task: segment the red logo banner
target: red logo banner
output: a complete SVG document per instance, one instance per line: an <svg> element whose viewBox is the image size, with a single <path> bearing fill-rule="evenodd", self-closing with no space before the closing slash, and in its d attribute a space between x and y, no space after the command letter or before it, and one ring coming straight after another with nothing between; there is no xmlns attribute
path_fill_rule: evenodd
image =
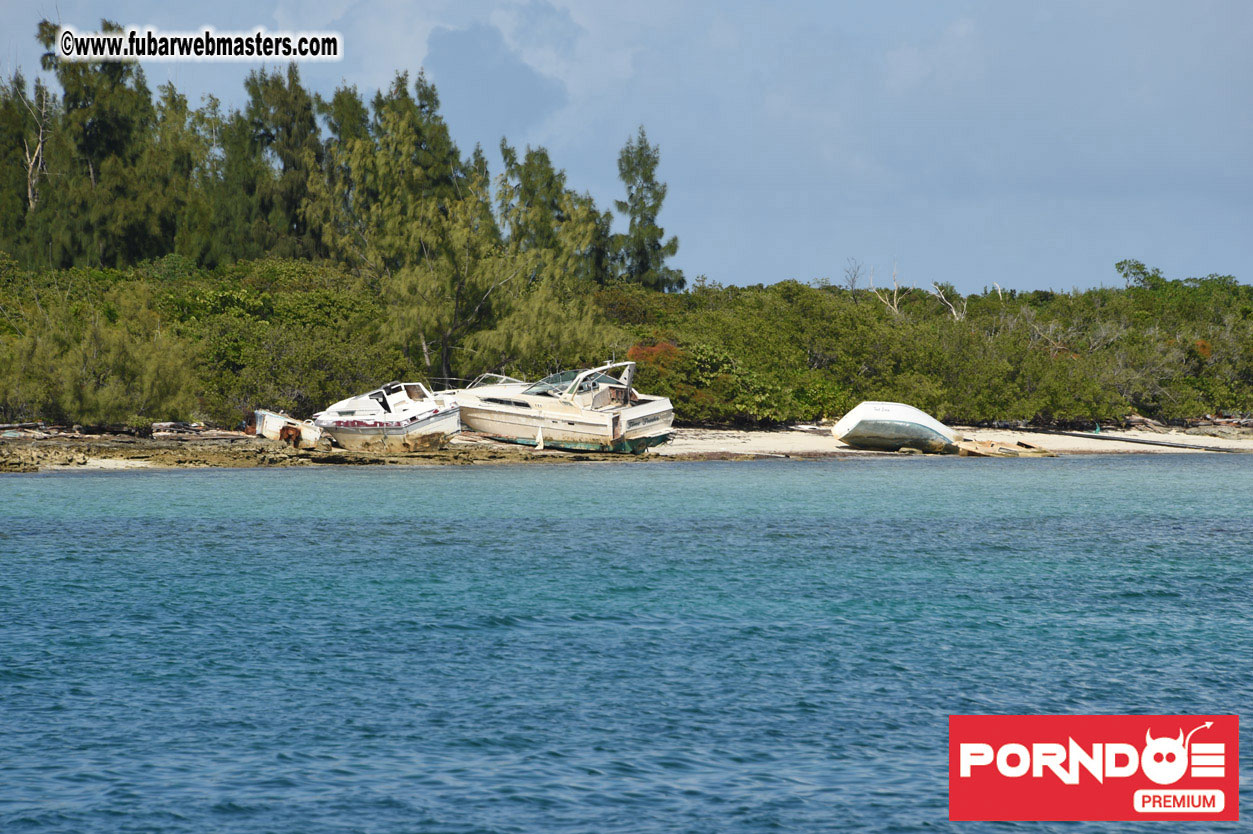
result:
<svg viewBox="0 0 1253 834"><path fill-rule="evenodd" d="M949 819L957 821L994 820L1237 820L1239 796L1239 716L1230 715L1046 715L952 715L949 720Z"/></svg>

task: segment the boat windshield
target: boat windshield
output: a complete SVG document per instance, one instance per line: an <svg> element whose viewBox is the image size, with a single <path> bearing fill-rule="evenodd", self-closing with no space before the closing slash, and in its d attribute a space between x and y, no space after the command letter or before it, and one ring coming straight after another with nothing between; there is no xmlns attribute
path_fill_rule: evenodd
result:
<svg viewBox="0 0 1253 834"><path fill-rule="evenodd" d="M523 391L522 394L533 395L547 394L557 396L564 392L574 380L582 371L577 369L562 372L548 376L535 383Z"/></svg>
<svg viewBox="0 0 1253 834"><path fill-rule="evenodd" d="M570 370L546 377L522 392L527 395L548 394L554 396L558 396L564 393L578 376L586 372L584 370ZM623 381L601 372L588 374L580 383L579 388L575 393L581 393L595 389L598 385L603 384L620 387L625 387Z"/></svg>
<svg viewBox="0 0 1253 834"><path fill-rule="evenodd" d="M503 375L491 373L485 373L474 379L466 388L471 389L485 386L507 384L522 384L523 380Z"/></svg>
<svg viewBox="0 0 1253 834"><path fill-rule="evenodd" d="M590 375L581 382L578 393L585 392L591 390L599 385L604 384L621 388L626 386L621 380L607 374L598 372Z"/></svg>

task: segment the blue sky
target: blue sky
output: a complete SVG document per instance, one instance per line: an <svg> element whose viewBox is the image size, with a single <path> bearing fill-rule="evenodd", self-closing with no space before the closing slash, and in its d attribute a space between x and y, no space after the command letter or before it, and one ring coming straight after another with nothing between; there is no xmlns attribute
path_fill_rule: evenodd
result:
<svg viewBox="0 0 1253 834"><path fill-rule="evenodd" d="M661 177L671 186L661 221L682 243L674 263L688 274L736 284L840 278L852 257L884 283L896 264L903 284L949 281L967 293L988 286L1065 289L1118 282L1113 263L1136 257L1174 277L1219 272L1253 282L1253 4L1246 2L889 2L864 3L485 2L353 2L349 0L234 0L174 8L170 3L3 0L0 70L37 68L34 27L45 16L80 29L96 29L100 17L169 29L333 29L346 37L343 61L302 66L305 83L326 93L345 80L366 92L386 84L396 69L425 70L438 87L454 137L467 154L477 141L494 154L502 134L515 146L545 145L574 187L590 191L604 208L620 195L615 155L639 123L662 149ZM232 105L241 105L247 64L182 63L146 66L151 85L172 79L194 101L207 92Z"/></svg>

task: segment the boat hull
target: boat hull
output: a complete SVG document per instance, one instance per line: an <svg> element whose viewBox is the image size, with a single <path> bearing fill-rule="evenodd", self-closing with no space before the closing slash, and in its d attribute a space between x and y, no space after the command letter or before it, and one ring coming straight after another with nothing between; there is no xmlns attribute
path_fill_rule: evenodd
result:
<svg viewBox="0 0 1253 834"><path fill-rule="evenodd" d="M839 439L851 446L882 451L898 451L903 448L911 448L926 452L934 453L957 452L956 446L948 438L916 424L902 421L875 420L863 422L855 429L847 433Z"/></svg>
<svg viewBox="0 0 1253 834"><path fill-rule="evenodd" d="M371 420L340 420L319 422L320 428L334 439L337 446L352 451L385 451L404 452L436 449L441 447L449 437L460 431L460 411L456 406L435 413L406 420L389 421Z"/></svg>
<svg viewBox="0 0 1253 834"><path fill-rule="evenodd" d="M883 402L864 402L852 410L834 426L832 435L848 445L859 448L881 451L898 451L905 447L925 452L945 454L957 452L957 435L949 428L921 410L901 403Z"/></svg>
<svg viewBox="0 0 1253 834"><path fill-rule="evenodd" d="M624 438L611 442L559 440L550 441L545 437L542 448L581 452L596 452L641 454L649 448L670 441L671 435L668 433L663 435L656 435L634 438ZM535 438L511 437L488 435L489 439L537 448L539 444Z"/></svg>
<svg viewBox="0 0 1253 834"><path fill-rule="evenodd" d="M264 409L255 409L255 435L273 440L284 440L283 433L284 428L293 428L299 431L299 440L294 443L298 448L314 448L322 436L322 428L308 421L300 421L286 415Z"/></svg>
<svg viewBox="0 0 1253 834"><path fill-rule="evenodd" d="M670 438L673 413L668 403L643 405L613 413L549 414L497 405L487 406L462 403L461 409L464 427L495 440L540 448L579 451L641 453L648 448L665 442Z"/></svg>

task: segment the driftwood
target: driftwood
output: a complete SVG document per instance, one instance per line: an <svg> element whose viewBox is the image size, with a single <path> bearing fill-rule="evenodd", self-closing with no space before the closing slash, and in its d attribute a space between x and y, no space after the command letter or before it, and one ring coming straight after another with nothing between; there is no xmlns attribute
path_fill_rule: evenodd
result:
<svg viewBox="0 0 1253 834"><path fill-rule="evenodd" d="M1037 433L1136 444L1187 449L1199 451L1234 453L1244 453L1243 449L1199 445L1160 440L1153 440L1084 432L1075 432L1041 429L1023 429Z"/></svg>
<svg viewBox="0 0 1253 834"><path fill-rule="evenodd" d="M956 443L959 456L978 457L1054 457L1056 454L1047 449L1020 441L1013 443L1003 443L998 441L980 440L961 440Z"/></svg>
<svg viewBox="0 0 1253 834"><path fill-rule="evenodd" d="M151 428L154 433L158 432L186 434L201 434L209 429L202 423L172 422L160 422L151 424Z"/></svg>

